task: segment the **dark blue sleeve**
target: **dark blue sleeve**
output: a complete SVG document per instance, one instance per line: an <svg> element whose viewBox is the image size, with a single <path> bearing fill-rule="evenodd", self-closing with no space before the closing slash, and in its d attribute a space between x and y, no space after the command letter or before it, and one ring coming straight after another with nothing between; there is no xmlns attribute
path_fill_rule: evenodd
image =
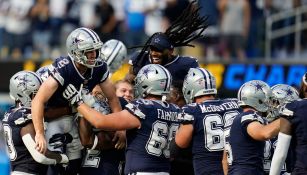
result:
<svg viewBox="0 0 307 175"><path fill-rule="evenodd" d="M294 102L288 103L287 103L283 106L281 107L279 112L281 117L288 119L292 124L294 118L292 117L295 115L294 110L295 112L297 107L297 103L295 100Z"/></svg>
<svg viewBox="0 0 307 175"><path fill-rule="evenodd" d="M49 68L50 77L51 75L59 84L59 85L63 86L65 82L65 80L72 78L70 77L69 76L69 65L71 62L71 60L69 58L65 57L59 57L61 58L57 58L53 63Z"/></svg>
<svg viewBox="0 0 307 175"><path fill-rule="evenodd" d="M197 110L197 108L196 110L197 106L196 103L191 103L193 104L189 104L182 107L182 111L180 115L178 117L179 122L183 124L189 124L194 123L195 119L194 121L194 115Z"/></svg>
<svg viewBox="0 0 307 175"><path fill-rule="evenodd" d="M122 108L124 109L125 107L128 103L123 97L119 97L119 100Z"/></svg>
<svg viewBox="0 0 307 175"><path fill-rule="evenodd" d="M191 62L189 67L191 68L195 68L199 67L198 60L195 58L191 58Z"/></svg>
<svg viewBox="0 0 307 175"><path fill-rule="evenodd" d="M256 121L262 123L258 120L258 116L253 113L251 113L249 114L243 115L241 119L241 128L243 132L246 136L249 136L247 130L248 125L251 123Z"/></svg>
<svg viewBox="0 0 307 175"><path fill-rule="evenodd" d="M13 118L12 122L14 122L14 124L12 124L19 127L23 127L32 122L31 111L30 109L26 108L22 108L20 109L14 113L13 114Z"/></svg>

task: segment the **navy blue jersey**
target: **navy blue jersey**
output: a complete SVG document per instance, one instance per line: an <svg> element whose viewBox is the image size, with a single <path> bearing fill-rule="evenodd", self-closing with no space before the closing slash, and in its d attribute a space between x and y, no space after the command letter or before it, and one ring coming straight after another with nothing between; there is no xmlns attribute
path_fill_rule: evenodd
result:
<svg viewBox="0 0 307 175"><path fill-rule="evenodd" d="M291 123L292 133L292 137L291 144L290 146L293 152L293 157L292 155L293 161L293 173L296 172L296 173L307 174L307 123L307 119L306 115L307 111L307 99L303 99L301 100L295 101L288 104L281 110L281 114L287 117L287 118Z"/></svg>
<svg viewBox="0 0 307 175"><path fill-rule="evenodd" d="M32 174L46 174L46 166L42 164L37 163L32 157L30 153L24 144L22 138L20 134L21 129L32 121L29 115L31 114L31 110L28 108L21 107L23 108L12 108L4 115L3 122L3 126L8 147L11 163L11 171L17 171L24 172Z"/></svg>
<svg viewBox="0 0 307 175"><path fill-rule="evenodd" d="M85 154L83 157L82 167L81 168L80 175L86 174L87 175L119 175L120 168L120 162L124 160L125 155L124 149L120 150L113 148L115 149L101 150L85 150ZM122 97L118 97L122 108L127 104L128 104L126 100Z"/></svg>
<svg viewBox="0 0 307 175"><path fill-rule="evenodd" d="M263 165L265 173L265 174L269 174L270 168L271 168L271 164L275 149L276 149L277 141L277 137L276 137L274 138L273 138L269 140L265 141L264 154L264 160ZM286 162L283 166L280 174L282 175L287 172L286 164Z"/></svg>
<svg viewBox="0 0 307 175"><path fill-rule="evenodd" d="M181 56L180 57L179 55L175 57L174 60L164 65L163 66L171 73L173 82L174 81L183 81L188 72L190 68L194 68L199 67L199 65L197 59L191 57ZM147 52L145 56L145 58L147 57L148 59L145 59L143 65L141 66L144 66L150 64L152 64L151 63L148 52ZM137 60L134 60L138 57L132 57L132 59L128 62L134 66L137 65Z"/></svg>
<svg viewBox="0 0 307 175"><path fill-rule="evenodd" d="M63 91L65 90L68 84L73 84L77 89L80 88L81 84L83 84L83 88L88 90L90 93L94 87L98 84L103 82L108 78L109 74L108 68L106 63L104 62L99 66L89 69L83 74L85 75L81 75L77 69L74 61L68 56L69 57L62 57L58 58L53 62L52 66L49 66L49 74L58 82L59 86L59 87L56 91L52 96L48 102L48 106L58 106L67 105L69 104L67 100L62 96Z"/></svg>
<svg viewBox="0 0 307 175"><path fill-rule="evenodd" d="M230 164L229 171L228 171L230 175L235 175L242 174L247 175L245 174L254 175L260 175L264 174L263 166L264 152L265 141L259 141L255 140L248 135L247 130L248 125L252 122L258 122L262 124L266 124L266 120L265 120L259 115L253 111L247 111L249 112L244 112L235 117L231 126L229 137L226 135L226 145L225 145L228 156L228 163Z"/></svg>
<svg viewBox="0 0 307 175"><path fill-rule="evenodd" d="M183 116L181 116L184 121L182 122L187 122L189 121L193 123L193 131L192 148L193 160L194 172L196 175L200 174L204 175L208 174L212 175L217 174L215 175L223 174L222 164L222 160L224 147L224 130L225 124L235 116L239 114L240 110L236 99L226 99L224 100L207 100L201 103L194 103L187 105L183 107Z"/></svg>
<svg viewBox="0 0 307 175"><path fill-rule="evenodd" d="M117 150L114 149L110 150L106 150L102 151L98 150L87 150L83 159L82 167L81 168L80 175L119 175L120 169L120 162L122 158L123 154L123 150Z"/></svg>
<svg viewBox="0 0 307 175"><path fill-rule="evenodd" d="M164 102L152 100L145 100L139 99L132 102L126 105L125 108L127 110L132 114L139 119L141 123L141 127L136 129L128 130L126 134L127 136L126 161L125 168L125 174L139 172L170 172L170 163L169 158L170 154L169 147L169 142L174 138L175 134L178 129L179 125L177 116L180 112L180 108L178 106Z"/></svg>

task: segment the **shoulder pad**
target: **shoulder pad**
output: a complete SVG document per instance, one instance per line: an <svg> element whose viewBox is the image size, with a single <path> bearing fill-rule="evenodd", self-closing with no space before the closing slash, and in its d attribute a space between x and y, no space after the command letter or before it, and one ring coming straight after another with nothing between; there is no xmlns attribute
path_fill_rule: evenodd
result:
<svg viewBox="0 0 307 175"><path fill-rule="evenodd" d="M284 105L280 107L279 112L279 113L281 116L292 117L294 114L295 113L291 110L290 110L287 108L286 107L287 104L284 104Z"/></svg>
<svg viewBox="0 0 307 175"><path fill-rule="evenodd" d="M24 114L24 112L21 116L14 120L15 125L18 126L26 124L30 122L31 120L32 122L32 115L30 114Z"/></svg>
<svg viewBox="0 0 307 175"><path fill-rule="evenodd" d="M61 73L59 73L57 68L53 66L50 66L49 68L49 72L51 76L57 80L63 87L64 84L64 78L59 74Z"/></svg>
<svg viewBox="0 0 307 175"><path fill-rule="evenodd" d="M135 115L142 119L145 119L145 115L139 108L139 104L134 104L130 103L125 106L125 107L130 110L130 111L134 113L134 115Z"/></svg>
<svg viewBox="0 0 307 175"><path fill-rule="evenodd" d="M183 123L192 123L194 120L194 116L183 112L182 113L178 115L178 120Z"/></svg>
<svg viewBox="0 0 307 175"><path fill-rule="evenodd" d="M263 119L255 113L251 114L249 114L242 116L241 120L241 124L242 123L246 121L259 121L260 123L264 123Z"/></svg>

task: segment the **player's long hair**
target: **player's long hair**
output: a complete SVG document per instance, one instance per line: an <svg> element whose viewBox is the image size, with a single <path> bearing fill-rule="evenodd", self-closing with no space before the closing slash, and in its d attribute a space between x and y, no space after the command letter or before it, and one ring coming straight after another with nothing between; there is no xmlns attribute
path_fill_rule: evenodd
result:
<svg viewBox="0 0 307 175"><path fill-rule="evenodd" d="M208 16L203 16L202 18L199 14L199 9L200 11L201 7L195 7L195 5L196 1L192 1L182 13L171 25L163 34L165 34L171 43L174 47L180 47L184 46L195 47L189 43L192 41L199 38L202 38L204 30L208 27ZM151 42L152 38L159 34L163 33L162 32L158 32L154 34L153 34L146 42L136 59L137 60L136 69L140 69L142 66L145 58L144 57L144 53L148 50L149 46L150 41ZM138 72L138 70L134 70L134 72ZM134 48L138 47L137 45L136 47L132 47Z"/></svg>

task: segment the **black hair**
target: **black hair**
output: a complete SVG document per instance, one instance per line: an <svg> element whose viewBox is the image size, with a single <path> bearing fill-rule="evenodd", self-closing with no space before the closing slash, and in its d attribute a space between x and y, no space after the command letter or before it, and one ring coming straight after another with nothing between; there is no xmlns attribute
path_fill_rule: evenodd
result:
<svg viewBox="0 0 307 175"><path fill-rule="evenodd" d="M164 33L160 32L154 33L146 42L136 59L137 61L136 65L134 65L133 70L134 74L138 74L136 73L141 69L144 64L145 60L144 56L150 45L149 45L152 39L153 38L157 35L162 34L166 35L169 40L174 47L180 47L185 46L194 47L194 45L188 44L192 41L199 38L201 38L204 36L202 34L204 31L208 26L208 16L203 16L202 18L199 14L199 9L200 11L201 7L195 7L196 0L192 1L192 3L191 1L185 10L182 13L171 25ZM133 47L131 48L136 48L140 46L135 46L137 47Z"/></svg>

